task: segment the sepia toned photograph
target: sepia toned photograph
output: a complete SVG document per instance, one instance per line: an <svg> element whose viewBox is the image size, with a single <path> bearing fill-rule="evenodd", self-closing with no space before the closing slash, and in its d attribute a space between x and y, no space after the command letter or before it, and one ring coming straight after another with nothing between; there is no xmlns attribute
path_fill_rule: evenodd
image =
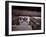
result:
<svg viewBox="0 0 46 37"><path fill-rule="evenodd" d="M6 18L5 25L5 30L6 34L5 32L6 36L10 35L9 36L24 35L28 35L39 34L44 34L45 32L45 3L41 3L31 2L23 2L11 1L6 1L6 2L5 6L6 4L5 9L6 13L5 14L5 20Z"/></svg>
<svg viewBox="0 0 46 37"><path fill-rule="evenodd" d="M12 6L12 31L16 31L25 30L41 30L41 7L32 7L20 6Z"/></svg>

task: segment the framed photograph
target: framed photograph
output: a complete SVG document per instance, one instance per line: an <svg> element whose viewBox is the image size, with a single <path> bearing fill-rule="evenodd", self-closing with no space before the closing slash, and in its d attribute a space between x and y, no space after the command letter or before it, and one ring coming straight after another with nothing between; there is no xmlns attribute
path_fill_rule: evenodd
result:
<svg viewBox="0 0 46 37"><path fill-rule="evenodd" d="M23 35L27 35L40 34L44 34L45 32L45 3L41 3L31 2L26 2L12 1L6 1L5 4L5 34L6 36L10 36Z"/></svg>

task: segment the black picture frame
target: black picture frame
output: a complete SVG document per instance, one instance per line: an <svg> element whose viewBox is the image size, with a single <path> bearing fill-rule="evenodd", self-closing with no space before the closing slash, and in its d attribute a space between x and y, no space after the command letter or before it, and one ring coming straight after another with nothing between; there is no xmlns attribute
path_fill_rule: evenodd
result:
<svg viewBox="0 0 46 37"><path fill-rule="evenodd" d="M14 36L25 35L32 35L41 34L45 34L45 8L45 3L41 3L33 2L26 2L14 1L5 1L5 36ZM38 4L42 5L40 4L44 5L43 8L44 6L44 15L43 13L44 17L44 32L42 33L33 33L21 34L15 34L9 35L9 21L8 23L9 19L9 3L23 3L34 4Z"/></svg>

